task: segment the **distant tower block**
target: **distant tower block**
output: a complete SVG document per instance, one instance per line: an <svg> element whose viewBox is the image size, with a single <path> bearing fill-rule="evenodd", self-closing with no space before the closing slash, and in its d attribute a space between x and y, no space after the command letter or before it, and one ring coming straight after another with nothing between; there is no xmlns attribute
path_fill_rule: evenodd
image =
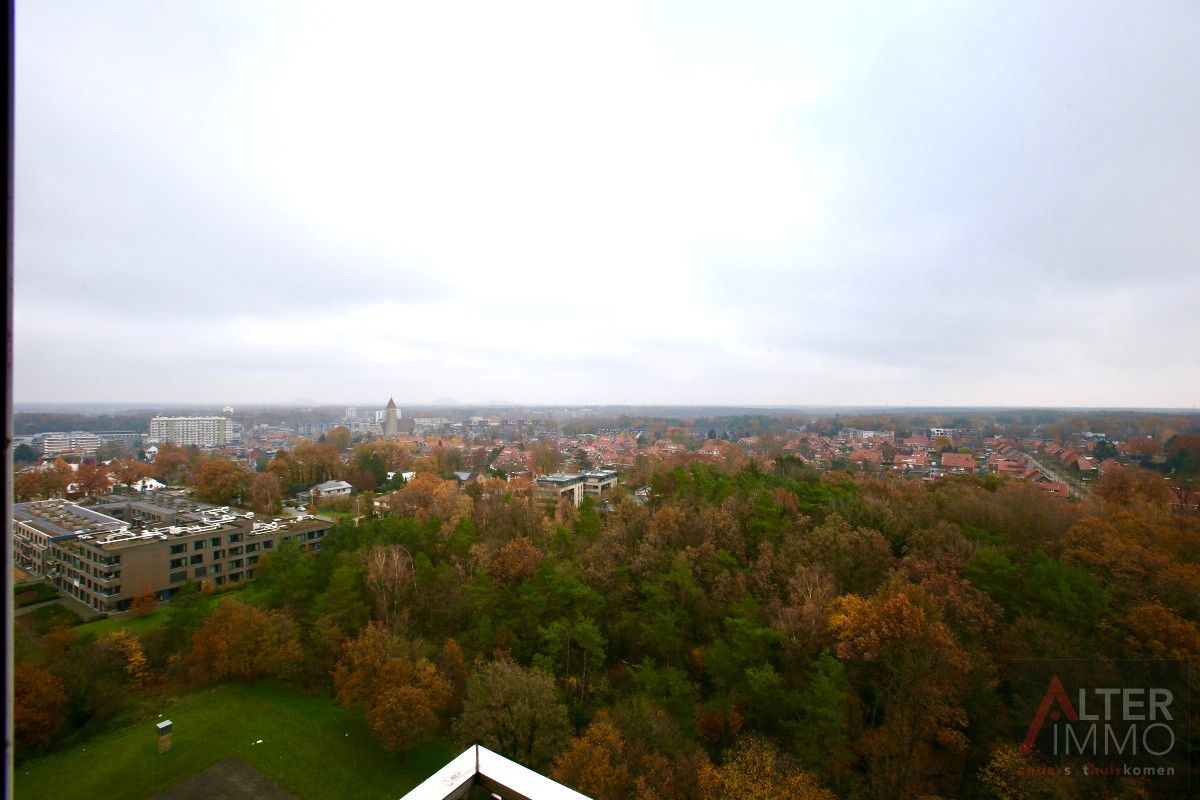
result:
<svg viewBox="0 0 1200 800"><path fill-rule="evenodd" d="M399 436L399 411L392 397L389 401L385 410L383 429L384 437L393 438Z"/></svg>

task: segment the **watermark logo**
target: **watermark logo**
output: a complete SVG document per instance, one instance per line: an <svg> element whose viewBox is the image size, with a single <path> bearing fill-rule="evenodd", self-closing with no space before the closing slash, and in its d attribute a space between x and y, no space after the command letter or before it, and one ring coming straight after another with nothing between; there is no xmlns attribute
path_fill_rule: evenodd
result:
<svg viewBox="0 0 1200 800"><path fill-rule="evenodd" d="M1022 755L1027 755L1032 751L1048 715L1056 723L1065 712L1067 721L1078 721L1078 714L1072 705L1058 676L1054 675L1050 680L1047 690L1019 750ZM1051 710L1056 703L1061 710Z"/></svg>
<svg viewBox="0 0 1200 800"><path fill-rule="evenodd" d="M1039 765L1038 774L1094 778L1113 777L1148 778L1185 786L1190 784L1187 717L1190 701L1187 664L1171 661L1101 662L1067 661L1033 661L1014 664L1013 697L1016 714L1015 723L1021 727L1019 754Z"/></svg>

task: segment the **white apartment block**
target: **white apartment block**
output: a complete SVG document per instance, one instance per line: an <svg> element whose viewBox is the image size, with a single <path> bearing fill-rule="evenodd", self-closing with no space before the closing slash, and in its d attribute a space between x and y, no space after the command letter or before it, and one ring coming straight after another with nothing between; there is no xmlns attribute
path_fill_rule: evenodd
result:
<svg viewBox="0 0 1200 800"><path fill-rule="evenodd" d="M103 442L100 437L92 433L77 431L72 432L50 432L41 435L43 457L53 457L61 454L81 451L84 456L95 457L99 448Z"/></svg>
<svg viewBox="0 0 1200 800"><path fill-rule="evenodd" d="M222 447L233 439L233 422L228 417L155 417L151 419L149 429L149 440L157 442L183 446Z"/></svg>

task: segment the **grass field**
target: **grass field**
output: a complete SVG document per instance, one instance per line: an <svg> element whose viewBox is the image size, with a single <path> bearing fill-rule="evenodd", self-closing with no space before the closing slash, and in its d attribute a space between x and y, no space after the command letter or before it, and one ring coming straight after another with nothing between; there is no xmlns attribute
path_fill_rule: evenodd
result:
<svg viewBox="0 0 1200 800"><path fill-rule="evenodd" d="M238 756L302 800L354 798L398 798L457 754L446 741L434 741L398 758L386 755L379 747L364 724L361 712L337 706L331 699L269 684L234 684L190 692L166 701L160 712L174 722L173 750L159 755L154 723L160 721L156 713L136 724L100 735L70 750L29 760L14 769L15 798L68 800L143 800L230 756Z"/></svg>
<svg viewBox="0 0 1200 800"><path fill-rule="evenodd" d="M98 620L80 625L77 630L82 634L91 632L100 637L119 630L126 630L138 634L161 628L169 618L173 610L170 603L163 603L153 611L140 617L129 613ZM212 607L222 600L228 598L236 598L244 603L255 604L257 596L252 585L242 588L213 594L206 597Z"/></svg>
<svg viewBox="0 0 1200 800"><path fill-rule="evenodd" d="M19 608L55 599L58 595L57 589L43 582L29 582L14 588L14 605Z"/></svg>

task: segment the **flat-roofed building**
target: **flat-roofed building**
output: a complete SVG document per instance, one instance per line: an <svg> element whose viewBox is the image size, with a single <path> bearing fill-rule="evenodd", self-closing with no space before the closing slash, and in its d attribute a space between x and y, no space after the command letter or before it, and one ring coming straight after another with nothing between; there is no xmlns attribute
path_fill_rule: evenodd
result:
<svg viewBox="0 0 1200 800"><path fill-rule="evenodd" d="M601 469L582 473L585 480L583 491L585 495L598 498L611 492L618 482L618 474L616 470L606 469Z"/></svg>
<svg viewBox="0 0 1200 800"><path fill-rule="evenodd" d="M60 590L100 612L125 612L135 596L147 590L163 600L190 580L220 586L252 580L257 561L287 539L297 540L306 550L317 550L332 521L309 515L289 519L258 520L250 513L196 503L177 497L111 496L91 509L61 500L15 504L13 516L13 558L22 569L44 578Z"/></svg>
<svg viewBox="0 0 1200 800"><path fill-rule="evenodd" d="M226 417L159 417L151 418L149 429L149 439L156 442L184 446L195 446L207 448L221 447L233 440L233 421Z"/></svg>
<svg viewBox="0 0 1200 800"><path fill-rule="evenodd" d="M539 494L545 499L556 501L562 497L570 498L574 506L578 507L583 500L585 480L584 475L571 473L552 473L543 475L537 477L536 483L539 488Z"/></svg>
<svg viewBox="0 0 1200 800"><path fill-rule="evenodd" d="M102 439L95 434L81 431L71 432L48 432L40 435L43 456L48 458L66 454L80 454L87 457L95 457L99 448L103 443Z"/></svg>
<svg viewBox="0 0 1200 800"><path fill-rule="evenodd" d="M137 450L141 445L144 434L134 431L100 431L94 433L102 442L120 444L132 450Z"/></svg>

